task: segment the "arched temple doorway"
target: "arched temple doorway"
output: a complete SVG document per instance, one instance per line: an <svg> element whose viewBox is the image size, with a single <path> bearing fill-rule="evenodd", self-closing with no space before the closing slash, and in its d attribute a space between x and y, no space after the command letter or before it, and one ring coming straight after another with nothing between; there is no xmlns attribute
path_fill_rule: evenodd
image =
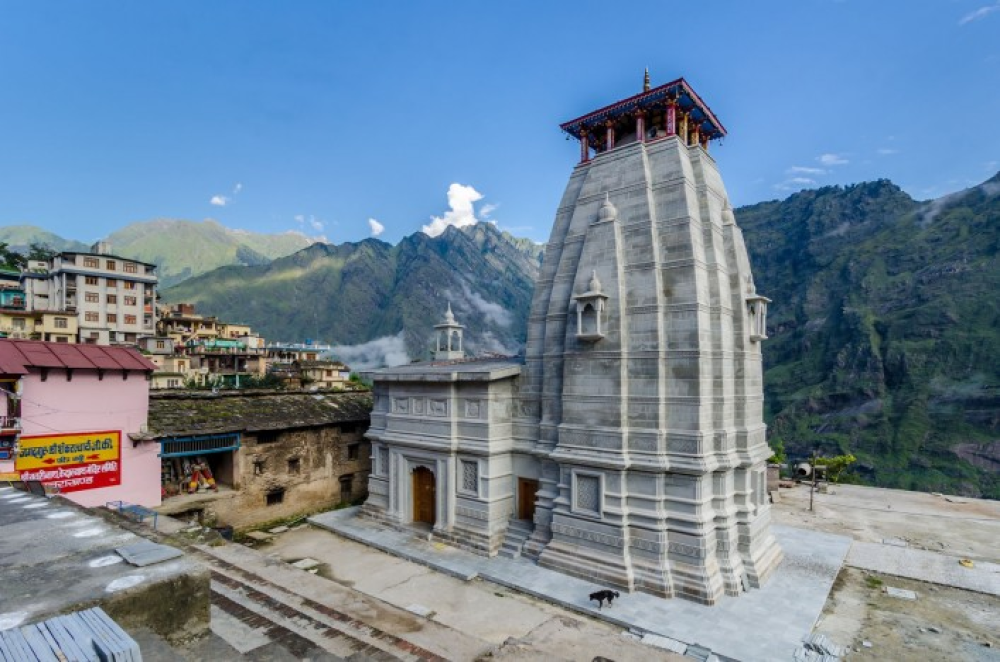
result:
<svg viewBox="0 0 1000 662"><path fill-rule="evenodd" d="M436 520L436 495L435 474L429 469L422 466L414 469L412 473L412 483L413 521L434 525Z"/></svg>

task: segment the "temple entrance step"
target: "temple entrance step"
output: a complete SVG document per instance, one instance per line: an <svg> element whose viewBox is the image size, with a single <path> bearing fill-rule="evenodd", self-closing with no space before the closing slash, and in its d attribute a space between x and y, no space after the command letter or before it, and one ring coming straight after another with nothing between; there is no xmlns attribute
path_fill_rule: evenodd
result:
<svg viewBox="0 0 1000 662"><path fill-rule="evenodd" d="M498 555L508 558L516 558L520 557L524 545L532 533L534 525L533 522L526 520L515 520L511 519L508 524L508 529Z"/></svg>

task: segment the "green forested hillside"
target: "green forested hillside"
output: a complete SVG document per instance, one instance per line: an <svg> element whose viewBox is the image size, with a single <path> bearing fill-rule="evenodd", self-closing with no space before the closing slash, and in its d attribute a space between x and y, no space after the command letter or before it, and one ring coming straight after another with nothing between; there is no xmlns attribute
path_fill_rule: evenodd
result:
<svg viewBox="0 0 1000 662"><path fill-rule="evenodd" d="M167 287L180 281L226 265L261 265L309 246L313 242L301 233L264 234L230 229L213 220L193 221L170 219L160 219L132 223L106 237L114 254L156 264L161 286ZM66 239L38 227L29 225L0 227L0 241L9 244L12 249L25 253L31 243L45 245L56 251L88 251L91 244Z"/></svg>
<svg viewBox="0 0 1000 662"><path fill-rule="evenodd" d="M1000 175L978 187L929 203L917 203L889 181L800 192L781 202L767 202L736 211L750 251L758 290L771 297L769 339L765 345L765 395L772 441L781 441L792 454L806 455L815 447L826 453L853 453L858 457L857 478L875 485L1000 498L1000 359L1000 265L997 258L1000 228Z"/></svg>
<svg viewBox="0 0 1000 662"><path fill-rule="evenodd" d="M449 302L459 322L467 326L466 345L471 351L516 353L523 345L528 311L541 253L540 248L482 223L462 229L450 228L434 239L419 232L393 246L375 239L337 245L318 244L264 266L223 268L163 291L164 301L196 303L200 311L249 324L270 340L299 341L309 338L342 345L354 345L401 334L410 359L427 359L433 324L440 322Z"/></svg>

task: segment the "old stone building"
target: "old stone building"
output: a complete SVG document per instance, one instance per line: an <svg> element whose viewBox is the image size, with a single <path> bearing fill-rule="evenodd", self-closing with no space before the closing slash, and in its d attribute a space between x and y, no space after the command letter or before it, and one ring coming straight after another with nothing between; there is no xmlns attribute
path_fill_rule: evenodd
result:
<svg viewBox="0 0 1000 662"><path fill-rule="evenodd" d="M580 144L581 154L559 206L532 303L524 362L468 361L461 357L462 328L449 311L437 330L436 362L374 372L375 402L370 432L376 464L364 513L401 526L430 526L434 536L486 553L523 554L550 568L618 587L713 604L723 595L738 595L764 582L782 556L771 532L764 463L771 454L764 437L761 353L768 299L756 293L747 253L708 143L726 134L718 118L682 78L651 89L647 79L642 92L561 125Z"/></svg>
<svg viewBox="0 0 1000 662"><path fill-rule="evenodd" d="M141 437L159 442L162 473L161 484L164 499L159 511L168 514L183 514L223 525L243 527L359 500L367 494L367 481L371 466L370 445L364 436L369 423L371 396L367 393L259 391L188 391L152 393L150 399L148 430Z"/></svg>

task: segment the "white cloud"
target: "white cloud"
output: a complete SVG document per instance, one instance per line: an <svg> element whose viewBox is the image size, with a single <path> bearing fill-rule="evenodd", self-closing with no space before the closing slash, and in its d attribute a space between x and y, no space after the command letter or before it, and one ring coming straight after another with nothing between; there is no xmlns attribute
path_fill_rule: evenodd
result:
<svg viewBox="0 0 1000 662"><path fill-rule="evenodd" d="M837 165L845 165L849 163L849 161L839 154L831 153L825 153L816 158L818 162L827 167Z"/></svg>
<svg viewBox="0 0 1000 662"><path fill-rule="evenodd" d="M222 195L214 195L210 200L210 204L216 206L224 207L230 202L230 198Z"/></svg>
<svg viewBox="0 0 1000 662"><path fill-rule="evenodd" d="M370 227L372 237L378 237L384 232L385 228L380 222L373 218L369 218L368 223Z"/></svg>
<svg viewBox="0 0 1000 662"><path fill-rule="evenodd" d="M814 186L817 184L816 180L805 177L793 177L774 185L775 190L788 191L799 190L810 186Z"/></svg>
<svg viewBox="0 0 1000 662"><path fill-rule="evenodd" d="M787 169L786 173L790 175L795 175L799 174L804 175L823 175L827 174L827 170L821 168L797 166L794 166Z"/></svg>
<svg viewBox="0 0 1000 662"><path fill-rule="evenodd" d="M234 187L233 191L233 195L239 194L242 190L243 186L242 183L238 182Z"/></svg>
<svg viewBox="0 0 1000 662"><path fill-rule="evenodd" d="M313 215L296 214L293 218L299 226L303 227L307 226L316 232L322 232L325 227L325 223Z"/></svg>
<svg viewBox="0 0 1000 662"><path fill-rule="evenodd" d="M411 360L406 350L404 333L401 332L395 336L387 336L356 345L334 345L331 353L337 358L348 365L353 370L365 370L388 366L391 367L410 363Z"/></svg>
<svg viewBox="0 0 1000 662"><path fill-rule="evenodd" d="M474 206L475 202L482 199L483 195L470 186L466 186L458 183L452 183L447 192L449 208L441 217L431 216L431 224L422 226L422 232L432 237L440 235L449 226L462 227L473 225L480 220L476 216Z"/></svg>
<svg viewBox="0 0 1000 662"><path fill-rule="evenodd" d="M485 317L487 321L500 326L506 327L510 325L512 321L512 317L511 313L499 304L488 301L470 288L464 281L462 285L466 301L477 311Z"/></svg>
<svg viewBox="0 0 1000 662"><path fill-rule="evenodd" d="M883 156L896 154L900 151L898 149L890 148L879 148L877 151L878 154Z"/></svg>
<svg viewBox="0 0 1000 662"><path fill-rule="evenodd" d="M489 219L490 215L500 206L497 204L487 203L481 207L480 212L480 217L484 219Z"/></svg>
<svg viewBox="0 0 1000 662"><path fill-rule="evenodd" d="M978 9L967 14L960 19L958 23L961 27L971 22L982 19L995 12L1000 11L1000 0L999 0L993 4L985 6Z"/></svg>

